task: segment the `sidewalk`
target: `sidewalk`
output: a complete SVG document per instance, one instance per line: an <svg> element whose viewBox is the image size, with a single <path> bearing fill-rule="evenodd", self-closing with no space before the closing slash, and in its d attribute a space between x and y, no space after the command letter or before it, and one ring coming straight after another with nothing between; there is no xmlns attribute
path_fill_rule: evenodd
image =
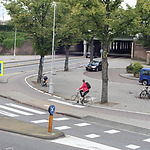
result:
<svg viewBox="0 0 150 150"><path fill-rule="evenodd" d="M61 71L55 73L57 74L53 76L54 78L54 95L55 95L54 99L60 96L62 101L66 101L68 99L75 93L77 88L81 85L81 81L83 78L90 82L92 86L92 88L90 92L94 98L94 107L96 108L100 108L101 110L105 110L105 112L111 110L130 113L131 112L135 112L135 114L138 113L142 115L146 114L148 117L150 114L150 104L149 106L150 101L146 101L139 99L136 97L139 93L141 88L143 88L139 85L123 84L110 82L109 85L109 103L107 104L100 105L99 103L101 94L98 92L101 91L101 80L100 80L85 76L83 73L84 68L80 67L75 69L71 69L67 72ZM112 122L116 122L131 125L131 127L136 126L141 128L150 129L149 123L148 121L150 120L139 120L124 118L118 115L109 115L106 113L96 113L92 112L91 111L90 116L97 119L102 119L108 120ZM23 95L19 94L19 90L17 92L11 95L11 93L5 93L6 98L6 96L11 97L17 100L21 100L22 103L27 103L30 105L39 106L40 108L40 104L44 103L44 101L40 100L38 100L28 97L28 100L24 101L21 99L23 99ZM87 117L87 111L83 110L68 109L68 110L64 107L60 107L59 106L58 111L62 113L71 115L81 118ZM110 60L111 62L109 66L111 68L123 68L130 64L130 62L132 62L135 60L119 58L121 59L114 59ZM34 88L43 92L44 92L48 93L49 87L42 87L41 84L35 84L36 78L36 76L32 76L27 78L27 82ZM31 56L25 59L25 57L17 56L15 60L16 61L35 59L35 56ZM133 79L139 81L130 74L126 74L122 73L124 74L120 74L120 76L133 80ZM13 74L6 76L4 76L2 81L1 77L0 83L4 82L3 83L7 82L7 79ZM7 59L10 60L10 57L7 56ZM4 93L0 93L0 95L4 95ZM4 56L2 60L5 60ZM37 130L38 133L41 130ZM62 136L62 133L58 133L61 134ZM30 124L29 127L30 129Z"/></svg>

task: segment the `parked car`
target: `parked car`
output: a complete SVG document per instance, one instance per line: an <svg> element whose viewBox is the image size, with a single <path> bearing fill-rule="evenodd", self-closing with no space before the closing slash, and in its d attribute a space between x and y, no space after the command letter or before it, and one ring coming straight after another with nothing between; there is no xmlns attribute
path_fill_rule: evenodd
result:
<svg viewBox="0 0 150 150"><path fill-rule="evenodd" d="M102 61L94 60L91 61L91 63L90 61L86 67L87 72L88 71L93 71L91 70L96 71L101 71L102 69Z"/></svg>
<svg viewBox="0 0 150 150"><path fill-rule="evenodd" d="M150 84L150 68L142 68L140 72L140 76L139 81L141 83L145 86Z"/></svg>
<svg viewBox="0 0 150 150"><path fill-rule="evenodd" d="M86 58L90 58L90 52L87 52L86 54Z"/></svg>
<svg viewBox="0 0 150 150"><path fill-rule="evenodd" d="M90 52L87 52L86 54L86 58L90 58ZM96 54L93 54L93 58L97 58Z"/></svg>

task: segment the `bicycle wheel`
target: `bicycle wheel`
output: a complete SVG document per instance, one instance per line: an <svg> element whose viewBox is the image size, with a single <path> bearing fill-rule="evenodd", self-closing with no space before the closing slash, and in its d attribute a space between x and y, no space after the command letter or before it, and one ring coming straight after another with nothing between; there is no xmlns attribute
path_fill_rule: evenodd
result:
<svg viewBox="0 0 150 150"><path fill-rule="evenodd" d="M140 98L148 98L148 96L147 91L141 91L140 96L139 94Z"/></svg>
<svg viewBox="0 0 150 150"><path fill-rule="evenodd" d="M83 99L83 103L85 106L89 106L88 107L92 105L93 101L94 100L90 97L92 96L86 96L84 100Z"/></svg>
<svg viewBox="0 0 150 150"><path fill-rule="evenodd" d="M79 103L79 96L75 94L76 95L71 96L70 101L72 104L77 104L78 101Z"/></svg>

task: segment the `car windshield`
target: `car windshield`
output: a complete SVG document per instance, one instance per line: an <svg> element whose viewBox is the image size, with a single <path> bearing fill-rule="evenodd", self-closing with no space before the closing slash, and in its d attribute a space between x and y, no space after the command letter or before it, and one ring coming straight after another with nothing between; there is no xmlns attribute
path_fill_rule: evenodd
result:
<svg viewBox="0 0 150 150"><path fill-rule="evenodd" d="M98 65L100 63L97 61L93 61L89 63L92 65Z"/></svg>

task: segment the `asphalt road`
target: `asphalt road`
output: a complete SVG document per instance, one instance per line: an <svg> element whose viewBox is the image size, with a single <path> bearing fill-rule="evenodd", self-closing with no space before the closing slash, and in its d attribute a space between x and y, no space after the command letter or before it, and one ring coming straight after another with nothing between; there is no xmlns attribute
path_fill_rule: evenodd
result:
<svg viewBox="0 0 150 150"><path fill-rule="evenodd" d="M50 148L59 149L57 150L64 149L68 150L77 149L102 150L127 150L132 149L145 150L149 150L149 143L150 139L149 136L144 135L131 132L115 128L107 125L107 126L92 122L85 119L78 119L67 116L62 115L54 114L53 121L53 129L62 131L66 134L65 138L53 140L51 141L33 138L10 133L2 132L1 130L0 139L0 149L15 150L19 149L24 150L26 149L31 150L36 149L43 150L47 150ZM15 116L10 116L15 119L45 127L46 129L48 126L48 116L49 116L48 112L31 107L13 102L4 98L0 98L0 113L2 110L6 114L0 114L5 116L10 114Z"/></svg>

